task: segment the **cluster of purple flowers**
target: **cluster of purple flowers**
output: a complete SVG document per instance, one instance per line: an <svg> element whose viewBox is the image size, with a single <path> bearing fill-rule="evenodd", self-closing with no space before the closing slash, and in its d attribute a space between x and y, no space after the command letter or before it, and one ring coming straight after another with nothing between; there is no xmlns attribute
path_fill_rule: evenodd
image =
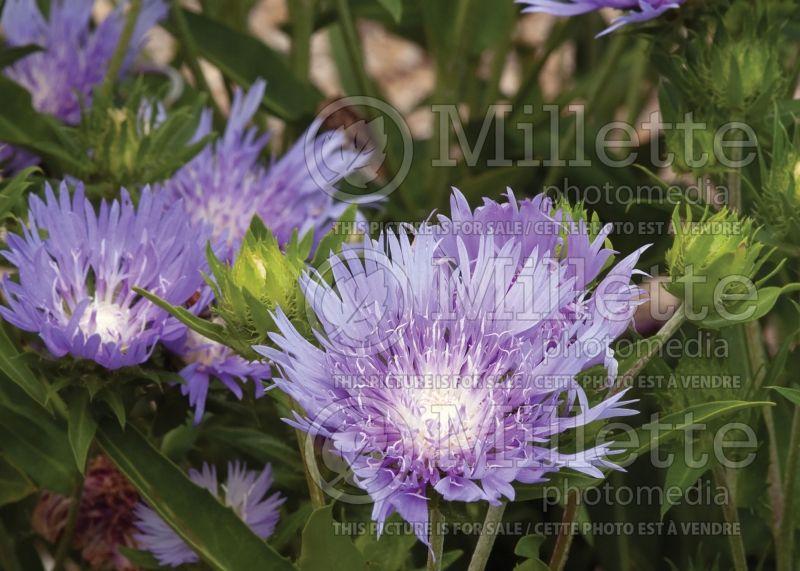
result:
<svg viewBox="0 0 800 571"><path fill-rule="evenodd" d="M514 484L544 482L550 474L567 467L599 477L604 469L616 469L609 444L563 453L557 443L573 430L612 417L636 414L622 390L593 403L576 379L579 372L599 364L613 380L618 370L611 343L626 330L643 294L632 282L640 250L611 265L614 252L605 246L609 227L592 237L586 223L544 196L518 201L510 190L504 203L488 200L473 211L460 191L453 191L450 216L441 214L419 227L369 238L329 257L325 276L309 268L300 282L318 327L313 342L302 335L279 307L273 315L279 331L269 332L273 345L254 348L267 360L250 363L225 346L202 337L133 291L138 286L199 315L208 313L214 299L203 278L206 243L225 261L233 261L253 217L260 217L284 245L296 230L318 240L347 207L333 199L335 186L370 158L348 149L342 133L323 134L309 143L306 135L277 162L261 163L270 136L249 125L265 95L266 83L257 80L247 92L236 90L225 132L165 182L93 206L82 183L45 188L44 197L30 196L28 218L17 234L9 233L4 257L17 271L2 278L0 316L17 327L34 335L52 357L72 356L112 370L145 363L160 343L184 360L182 389L201 422L213 378L242 399L242 384L252 383L257 397L263 394L274 364L280 373L273 383L303 407L288 424L326 440L352 471L353 480L374 502L373 519L382 525L394 511L410 522L425 524L434 492L447 501L500 503L515 496ZM53 1L47 20L32 0L8 0L1 20L11 45L40 44L44 50L25 57L5 72L30 91L36 108L69 123L79 122L81 106L104 76L123 26L122 6L90 31L91 0ZM269 465L259 474L233 462L223 487L212 465L190 473L190 478L234 510L261 539L274 531L283 498L267 494L273 480ZM629 10L605 32L678 8L681 0L526 0L530 10L568 16L607 7ZM152 552L162 565L196 563L197 555L149 506L138 504L136 544ZM152 0L144 4L125 63L135 57L147 30L165 15L165 4ZM308 156L321 159L331 175L323 185L309 173ZM203 111L195 141L211 134L211 111ZM469 232L469 227L534 229L518 232ZM347 380L372 378L367 386Z"/></svg>

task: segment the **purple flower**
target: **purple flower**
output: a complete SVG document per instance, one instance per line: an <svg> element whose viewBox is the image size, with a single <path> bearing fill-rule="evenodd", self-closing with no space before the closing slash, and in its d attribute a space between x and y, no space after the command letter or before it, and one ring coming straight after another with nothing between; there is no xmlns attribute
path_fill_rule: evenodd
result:
<svg viewBox="0 0 800 571"><path fill-rule="evenodd" d="M85 196L83 185L79 183L72 198L66 183L61 183L58 199L48 184L45 200L33 195L29 199L29 224L22 229L22 235L10 234L7 239L8 247L2 254L17 269L17 279L6 276L0 286L7 306L0 307L0 315L16 327L39 335L50 352L57 357L66 355L93 360L110 370L147 361L157 341L175 339L186 329L166 313L134 292L135 286L146 289L174 304L184 304L204 285L200 270L205 267L204 250L206 235L187 220L181 203L144 188L136 206L123 188L120 201L102 202L97 213Z"/></svg>
<svg viewBox="0 0 800 571"><path fill-rule="evenodd" d="M271 135L248 126L263 99L266 83L259 79L247 93L237 90L223 136L205 147L198 155L160 186L160 191L175 200L183 200L187 215L196 223L211 225L216 254L231 262L254 216L258 215L284 245L296 229L301 236L312 231L316 241L344 211L348 204L334 202L335 184L365 164L368 157L346 149L343 135L339 133L322 134L307 148L305 135L283 157L266 167L259 160ZM181 373L186 382L182 389L195 409L195 421L199 422L203 414L211 377L219 378L239 399L243 395L239 383L253 380L257 397L263 394L262 381L270 378L270 367L260 362L248 362L229 349L190 333L186 340L169 346L188 363ZM211 110L204 110L194 141L199 140L211 132ZM312 176L306 157L312 157L326 169L325 178Z"/></svg>
<svg viewBox="0 0 800 571"><path fill-rule="evenodd" d="M49 113L70 124L76 124L80 118L80 97L89 103L94 87L102 82L124 26L125 14L123 2L93 30L89 27L94 0L54 0L50 3L49 16L45 18L35 0L8 0L0 20L8 44L12 46L38 44L43 50L27 56L5 70L6 75L26 88L31 93L34 107L39 111ZM163 0L145 0L130 43L124 68L128 66L143 46L146 32L166 15L167 7Z"/></svg>
<svg viewBox="0 0 800 571"><path fill-rule="evenodd" d="M340 132L324 133L307 146L305 135L281 158L267 166L260 164L259 159L270 137L270 133L260 133L256 127L247 127L263 99L266 83L258 79L246 94L237 89L223 137L210 144L162 186L173 197L183 199L188 213L193 219L212 225L215 239L225 242L220 255L231 261L255 214L260 217L283 245L296 229L302 235L310 230L319 238L344 211L348 205L334 201L335 184L365 165L369 157L347 149L344 137ZM211 110L204 110L195 140L211 133ZM313 159L325 173L313 171L307 161Z"/></svg>
<svg viewBox="0 0 800 571"><path fill-rule="evenodd" d="M188 475L198 485L204 488L233 510L250 528L259 538L266 539L272 534L279 518L279 509L285 500L278 492L266 497L272 482L272 468L268 463L261 473L247 470L245 465L236 462L228 464L227 479L222 488L223 495L221 495L215 467L204 463L202 471L191 470ZM138 533L134 536L140 548L151 552L161 564L176 567L183 564L198 562L198 557L186 543L149 507L140 503L136 509Z"/></svg>
<svg viewBox="0 0 800 571"><path fill-rule="evenodd" d="M660 16L668 10L679 8L685 0L517 0L518 3L529 5L522 11L526 13L534 12L547 13L559 16L570 16L583 14L605 8L611 8L619 10L626 10L625 14L615 19L599 36L605 35L627 24L651 20Z"/></svg>
<svg viewBox="0 0 800 571"><path fill-rule="evenodd" d="M265 363L248 361L226 346L208 339L192 330L188 330L186 335L179 342L167 344L171 350L182 357L186 365L179 373L186 381L181 387L182 393L189 397L189 403L195 410L195 424L199 423L203 416L208 391L212 378L218 378L239 400L244 396L240 384L252 381L256 398L263 396L265 391L263 382L271 378L271 366Z"/></svg>
<svg viewBox="0 0 800 571"><path fill-rule="evenodd" d="M624 259L600 280L597 275L613 253L603 247L608 229L591 241L585 224L556 208L543 196L517 203L512 194L504 205L488 200L473 213L457 191L453 199L452 219L441 217L438 224L422 226L413 236L407 231L365 240L362 249L349 249L330 259L330 275L309 274L301 280L311 311L319 323L319 348L303 337L279 309L275 318L280 331L270 336L277 348L255 348L277 364L282 374L274 383L301 404L307 416L297 415L287 422L315 436L322 437L352 470L352 480L374 501L373 518L381 525L394 510L415 525L423 542L428 500L433 489L447 501L500 501L503 496L514 499L513 482L533 483L545 481L547 474L568 467L599 477L601 468L616 468L608 459L609 443L573 453L560 453L557 442L566 431L615 416L635 414L619 392L592 406L575 376L592 365L604 362L613 376L616 365L609 343L627 327L641 296L631 279L640 251Z"/></svg>

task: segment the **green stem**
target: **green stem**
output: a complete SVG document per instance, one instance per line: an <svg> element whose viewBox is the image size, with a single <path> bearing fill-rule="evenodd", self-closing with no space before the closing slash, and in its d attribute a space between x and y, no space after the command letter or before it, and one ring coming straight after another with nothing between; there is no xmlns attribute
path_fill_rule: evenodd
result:
<svg viewBox="0 0 800 571"><path fill-rule="evenodd" d="M728 204L731 210L739 213L742 209L742 196L741 192L742 186L742 180L740 168L735 168L728 174L728 187L729 197ZM734 146L732 159L736 162L740 162L742 157L742 150L739 146Z"/></svg>
<svg viewBox="0 0 800 571"><path fill-rule="evenodd" d="M200 65L195 42L189 28L179 0L171 0L171 12L178 38L180 42L186 64L187 64L193 76L197 87L208 93L208 95L214 108L214 112L218 119L224 118L224 114L219 107Z"/></svg>
<svg viewBox="0 0 800 571"><path fill-rule="evenodd" d="M80 510L81 499L83 490L83 479L81 478L77 484L75 492L73 494L68 512L66 523L54 555L53 571L64 571L66 559L70 550Z"/></svg>
<svg viewBox="0 0 800 571"><path fill-rule="evenodd" d="M797 477L798 463L800 459L800 407L796 406L794 411L792 423L787 463L784 479L785 485L783 492L783 518L780 529L780 540L778 548L778 571L792 571L794 558L794 512L793 505L795 492L794 491Z"/></svg>
<svg viewBox="0 0 800 571"><path fill-rule="evenodd" d="M609 76L617 68L619 56L626 44L624 38L619 37L614 39L605 56L600 67L594 74L591 85L585 99L584 108L589 110L602 90L607 84ZM577 118L570 126L566 136L560 142L558 159L562 160L567 151L575 144L577 133ZM562 167L555 166L550 169L543 185L546 188L556 183L562 171ZM560 137L560 133L550 133L550 137ZM584 141L578 143L583 146Z"/></svg>
<svg viewBox="0 0 800 571"><path fill-rule="evenodd" d="M504 38L494 50L492 64L489 79L482 100L480 108L483 113L487 111L490 105L496 102L499 97L501 80L512 44L512 34L504 34Z"/></svg>
<svg viewBox="0 0 800 571"><path fill-rule="evenodd" d="M445 520L444 516L439 508L438 502L438 498L433 498L431 502L429 510L429 520L430 530L429 541L430 545L428 554L427 565L427 571L441 571L444 540L443 528Z"/></svg>
<svg viewBox="0 0 800 571"><path fill-rule="evenodd" d="M728 502L722 505L722 510L725 521L734 528L740 528L740 524L738 516L735 487L735 473L731 470L726 469L720 465L714 467L714 474L716 485L723 488L727 491ZM746 555L741 533L737 534L732 532L728 534L728 538L735 571L748 571Z"/></svg>
<svg viewBox="0 0 800 571"><path fill-rule="evenodd" d="M336 0L337 9L346 51L352 67L361 95L365 95L373 97L377 94L374 87L366 71L363 60L361 56L362 52L360 39L357 32L351 10L347 0Z"/></svg>
<svg viewBox="0 0 800 571"><path fill-rule="evenodd" d="M504 502L499 505L495 506L490 505L486 514L483 527L471 560L469 564L468 571L484 571L491 553L497 534L494 529L502 520L506 505Z"/></svg>
<svg viewBox="0 0 800 571"><path fill-rule="evenodd" d="M464 50L467 38L466 27L470 10L470 0L457 0L450 30L453 48L447 53L435 53L437 63L436 72L436 84L433 96L433 103L439 105L456 105L461 100L463 76L465 75L465 63ZM447 168L430 165L430 171L428 185L429 191L434 194L436 207L443 203L450 187L444 182L447 175ZM429 160L433 160L439 154L441 137L445 136L438 117L434 119L432 139L430 141ZM429 45L436 45L435 39L431 38L431 34L439 34L442 30L431 30L429 26L426 30Z"/></svg>
<svg viewBox="0 0 800 571"><path fill-rule="evenodd" d="M626 386L628 380L633 381L636 377L649 362L664 345L680 328L686 320L685 305L680 305L672 316L661 328L656 335L648 339L647 349L643 355L637 359L631 367L618 375L612 390L612 394L618 392Z"/></svg>
<svg viewBox="0 0 800 571"><path fill-rule="evenodd" d="M100 91L102 98L106 99L111 96L112 90L126 56L129 44L133 34L142 6L143 0L131 0L131 4L127 14L124 26L114 53L110 61L105 78Z"/></svg>
<svg viewBox="0 0 800 571"><path fill-rule="evenodd" d="M562 516L562 523L549 564L550 571L563 571L567 561L571 544L573 540L572 526L576 520L578 503L578 492L571 489L568 493L566 502Z"/></svg>
<svg viewBox="0 0 800 571"><path fill-rule="evenodd" d="M289 14L292 28L291 33L290 65L294 76L304 82L309 81L311 53L311 39L314 29L314 19L316 7L316 0L289 0L288 5ZM288 148L302 134L302 125L288 124L282 142L284 148Z"/></svg>
<svg viewBox="0 0 800 571"><path fill-rule="evenodd" d="M288 3L288 8L292 27L291 32L292 38L290 56L290 64L297 79L304 80L308 79L310 68L311 38L313 31L316 0L293 0Z"/></svg>
<svg viewBox="0 0 800 571"><path fill-rule="evenodd" d="M8 571L21 571L22 569L21 565L15 552L13 539L9 535L1 519L0 522L0 568L5 569Z"/></svg>

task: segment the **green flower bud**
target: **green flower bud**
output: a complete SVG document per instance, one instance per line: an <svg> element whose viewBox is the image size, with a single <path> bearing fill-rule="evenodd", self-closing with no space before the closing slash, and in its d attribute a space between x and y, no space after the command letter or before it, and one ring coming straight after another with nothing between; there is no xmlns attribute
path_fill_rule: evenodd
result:
<svg viewBox="0 0 800 571"><path fill-rule="evenodd" d="M686 218L681 222L677 207L673 215L673 225L675 236L673 247L665 254L671 280L665 287L671 293L684 301L689 319L710 326L719 318L735 320L737 314L743 314L743 304L753 303L757 297L756 275L768 257L763 254L764 245L757 240L757 232L751 220L739 217L725 208L709 216L707 212L700 221L693 222L691 210L687 208Z"/></svg>
<svg viewBox="0 0 800 571"><path fill-rule="evenodd" d="M217 301L214 311L223 322L227 333L232 337L232 342L243 356L254 358L251 345L268 343L268 333L276 330L271 314L279 307L303 334L311 335L306 315L303 295L298 281L305 269L313 237L310 233L301 240L295 235L283 251L276 238L256 217L241 246L240 252L231 266L227 266L210 254L211 267L215 280L214 287Z"/></svg>

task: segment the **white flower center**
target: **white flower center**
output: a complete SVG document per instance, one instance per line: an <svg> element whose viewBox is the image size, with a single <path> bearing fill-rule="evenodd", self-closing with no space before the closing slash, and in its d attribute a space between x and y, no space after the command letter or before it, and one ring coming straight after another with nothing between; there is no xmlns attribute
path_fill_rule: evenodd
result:
<svg viewBox="0 0 800 571"><path fill-rule="evenodd" d="M80 319L79 327L87 337L98 334L103 343L112 342L120 342L125 334L131 327L131 315L129 309L116 304L99 301L93 301L86 309Z"/></svg>

